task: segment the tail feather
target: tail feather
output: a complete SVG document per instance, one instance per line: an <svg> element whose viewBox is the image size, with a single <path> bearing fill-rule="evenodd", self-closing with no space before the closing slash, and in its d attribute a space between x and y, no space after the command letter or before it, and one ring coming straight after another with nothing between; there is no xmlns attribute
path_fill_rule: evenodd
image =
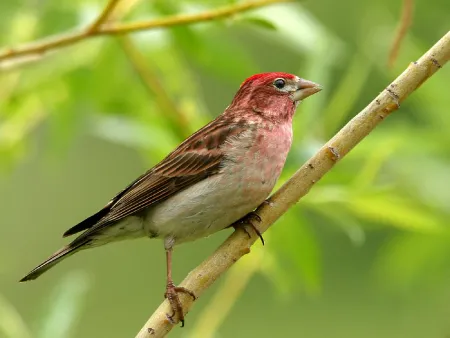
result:
<svg viewBox="0 0 450 338"><path fill-rule="evenodd" d="M74 246L69 245L64 247L55 253L46 260L31 271L24 277L19 282L23 282L36 279L42 274L64 259L70 256L76 252L81 249L81 246L86 243L81 243L80 245Z"/></svg>
<svg viewBox="0 0 450 338"><path fill-rule="evenodd" d="M91 216L74 226L67 230L63 235L63 237L67 237L82 231L90 228L97 224L103 217L107 215L110 210L110 208L108 204L107 206L102 209L98 212Z"/></svg>

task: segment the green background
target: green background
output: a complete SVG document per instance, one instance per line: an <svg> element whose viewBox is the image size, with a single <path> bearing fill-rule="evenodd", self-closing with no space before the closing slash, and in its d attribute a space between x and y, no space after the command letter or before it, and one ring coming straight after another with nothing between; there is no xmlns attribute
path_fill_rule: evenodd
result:
<svg viewBox="0 0 450 338"><path fill-rule="evenodd" d="M412 22L393 68L386 64L403 6L400 1L340 1L324 0L275 5L240 14L224 20L132 34L129 38L103 37L84 41L31 63L0 70L0 338L87 337L133 337L162 300L165 286L164 248L161 241L142 239L114 244L75 255L34 282L18 284L21 277L66 242L60 235L68 228L101 208L113 195L162 158L185 137L222 112L246 77L258 72L279 71L290 72L323 85L325 90L302 103L296 113L294 143L279 183L284 182L310 156L412 62L417 59L449 30L450 3L446 0L417 1ZM444 338L450 336L450 232L447 225L450 214L450 72L448 66L437 73L315 186L310 193L265 234L266 246L258 245L198 300L187 317L186 327L173 329L172 337L430 337ZM8 1L0 1L0 46L9 47L89 24L107 2L103 1ZM144 20L179 13L190 13L214 9L237 1L141 1L126 15L125 21ZM227 230L208 238L176 247L174 255L174 278L179 282L232 232ZM233 306L220 326L210 319L225 313L228 300ZM240 282L244 283L242 293L230 292Z"/></svg>

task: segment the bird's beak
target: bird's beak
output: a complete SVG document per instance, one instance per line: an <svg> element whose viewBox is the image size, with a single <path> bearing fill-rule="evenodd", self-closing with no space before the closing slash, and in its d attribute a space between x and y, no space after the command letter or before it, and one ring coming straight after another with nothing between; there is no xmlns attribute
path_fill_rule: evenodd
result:
<svg viewBox="0 0 450 338"><path fill-rule="evenodd" d="M322 90L322 86L311 81L306 80L300 78L296 83L298 89L294 92L291 95L291 99L294 101L300 101Z"/></svg>

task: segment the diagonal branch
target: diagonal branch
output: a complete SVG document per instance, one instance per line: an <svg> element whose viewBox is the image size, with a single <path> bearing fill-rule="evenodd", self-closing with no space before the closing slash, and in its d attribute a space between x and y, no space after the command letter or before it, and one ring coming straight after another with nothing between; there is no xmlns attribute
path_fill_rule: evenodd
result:
<svg viewBox="0 0 450 338"><path fill-rule="evenodd" d="M10 61L26 57L35 59L41 57L48 52L63 47L68 46L93 37L105 35L117 35L152 29L191 24L219 19L231 16L238 13L265 6L277 3L290 2L294 0L261 0L249 1L195 14L177 15L152 20L127 23L122 23L103 25L108 19L109 14L112 12L118 1L114 0L110 0L107 6L93 24L89 27L81 31L65 33L50 37L44 40L30 43L22 46L4 49L0 51L0 69L7 68L6 61ZM8 62L8 68L11 63Z"/></svg>
<svg viewBox="0 0 450 338"><path fill-rule="evenodd" d="M101 27L103 25L109 20L110 16L114 10L121 0L109 0L108 4L107 5L102 12L94 22L88 29L89 32L94 32L98 31Z"/></svg>
<svg viewBox="0 0 450 338"><path fill-rule="evenodd" d="M261 232L265 231L282 215L302 197L307 194L314 184L354 147L391 113L399 108L400 103L446 63L450 58L450 32L449 32L416 62L411 63L405 71L344 127L310 159L269 199L269 203L262 204L257 210L262 219L259 228ZM250 247L257 239L257 235L250 238L242 231L236 231L207 259L189 273L185 280L179 285L189 289L199 296L217 279L244 255L250 252ZM137 338L152 338L163 337L175 326L166 318L166 313L170 313L171 309L167 300L160 305L137 335ZM191 297L180 294L183 305L183 310L186 314L194 303Z"/></svg>
<svg viewBox="0 0 450 338"><path fill-rule="evenodd" d="M124 36L117 38L120 44L134 69L139 77L145 88L150 94L155 96L155 101L163 111L167 113L167 117L172 124L176 133L183 139L189 136L190 132L188 126L189 126L188 119L182 110L171 99L161 82L160 82L154 69L152 69L147 61L138 49L133 43L130 37L126 36Z"/></svg>

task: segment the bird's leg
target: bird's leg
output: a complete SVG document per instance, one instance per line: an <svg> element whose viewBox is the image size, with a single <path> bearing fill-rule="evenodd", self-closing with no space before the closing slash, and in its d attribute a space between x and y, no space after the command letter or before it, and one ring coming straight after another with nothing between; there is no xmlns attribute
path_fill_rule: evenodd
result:
<svg viewBox="0 0 450 338"><path fill-rule="evenodd" d="M231 225L236 230L240 228L249 236L249 239L251 236L247 228L248 226L252 228L259 237L264 246L265 242L262 236L262 234L259 230L255 225L254 222L260 223L262 220L260 216L254 211L252 211Z"/></svg>
<svg viewBox="0 0 450 338"><path fill-rule="evenodd" d="M166 249L167 276L167 282L166 291L164 297L168 299L172 309L172 315L167 314L167 318L173 323L175 323L173 319L177 313L179 318L182 324L182 328L184 325L184 315L181 302L178 295L179 292L189 294L195 301L196 297L195 294L191 291L183 287L175 286L173 282L172 275L172 247Z"/></svg>

